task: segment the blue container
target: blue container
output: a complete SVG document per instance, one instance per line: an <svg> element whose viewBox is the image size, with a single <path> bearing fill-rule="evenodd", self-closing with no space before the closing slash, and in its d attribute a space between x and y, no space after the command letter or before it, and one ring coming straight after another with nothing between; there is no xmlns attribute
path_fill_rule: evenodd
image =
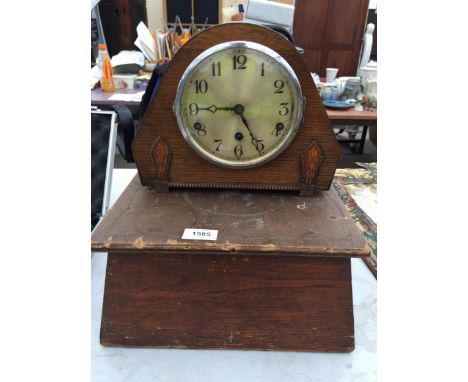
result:
<svg viewBox="0 0 468 382"><path fill-rule="evenodd" d="M321 92L321 97L323 101L326 101L337 100L338 96L338 89L336 84L323 84Z"/></svg>

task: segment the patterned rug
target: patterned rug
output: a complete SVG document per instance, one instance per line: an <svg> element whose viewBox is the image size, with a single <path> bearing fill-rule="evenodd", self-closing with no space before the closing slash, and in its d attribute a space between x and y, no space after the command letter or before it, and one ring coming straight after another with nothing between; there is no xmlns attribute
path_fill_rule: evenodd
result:
<svg viewBox="0 0 468 382"><path fill-rule="evenodd" d="M347 208L365 239L371 248L371 256L363 260L377 279L377 163L363 163L357 162L356 164L363 168L355 169L336 169L335 176L333 182L334 187L344 204Z"/></svg>

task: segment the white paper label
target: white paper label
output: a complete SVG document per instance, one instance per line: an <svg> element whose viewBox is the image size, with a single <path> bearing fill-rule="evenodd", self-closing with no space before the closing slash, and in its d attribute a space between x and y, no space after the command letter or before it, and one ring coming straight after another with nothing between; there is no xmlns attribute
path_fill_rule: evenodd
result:
<svg viewBox="0 0 468 382"><path fill-rule="evenodd" d="M217 240L218 230L200 229L190 228L186 228L183 234L182 239L195 240Z"/></svg>

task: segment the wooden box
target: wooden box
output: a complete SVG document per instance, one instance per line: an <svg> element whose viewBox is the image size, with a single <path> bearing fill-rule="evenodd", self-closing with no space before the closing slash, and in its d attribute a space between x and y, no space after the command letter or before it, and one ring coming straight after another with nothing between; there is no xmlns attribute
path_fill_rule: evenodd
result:
<svg viewBox="0 0 468 382"><path fill-rule="evenodd" d="M109 252L100 336L102 345L117 346L224 349L248 349L344 352L354 350L354 332L350 256L369 256L369 249L335 192L331 190L312 197L300 197L290 193L254 191L175 190L164 194L152 192L135 178L95 231L92 238L92 250ZM218 229L217 241L181 240L185 228Z"/></svg>

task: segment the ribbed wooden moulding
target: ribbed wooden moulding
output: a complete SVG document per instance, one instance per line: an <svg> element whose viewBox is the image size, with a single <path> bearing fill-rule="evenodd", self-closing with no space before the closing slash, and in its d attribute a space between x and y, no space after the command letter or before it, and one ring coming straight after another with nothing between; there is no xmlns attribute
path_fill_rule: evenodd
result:
<svg viewBox="0 0 468 382"><path fill-rule="evenodd" d="M300 191L302 195L310 195L318 191L328 190L330 186L340 154L340 150L314 83L304 61L293 45L279 34L265 27L244 23L230 23L212 27L190 39L175 55L142 122L133 144L133 152L142 185L155 186L156 191L165 192L175 187L292 190ZM172 108L180 78L192 60L205 50L214 45L225 42L238 40L255 42L267 46L281 55L291 66L299 79L306 102L303 121L293 141L283 153L271 161L258 167L246 169L232 169L220 167L207 161L194 152L181 135ZM167 153L166 146L161 146L160 141L167 145Z"/></svg>

